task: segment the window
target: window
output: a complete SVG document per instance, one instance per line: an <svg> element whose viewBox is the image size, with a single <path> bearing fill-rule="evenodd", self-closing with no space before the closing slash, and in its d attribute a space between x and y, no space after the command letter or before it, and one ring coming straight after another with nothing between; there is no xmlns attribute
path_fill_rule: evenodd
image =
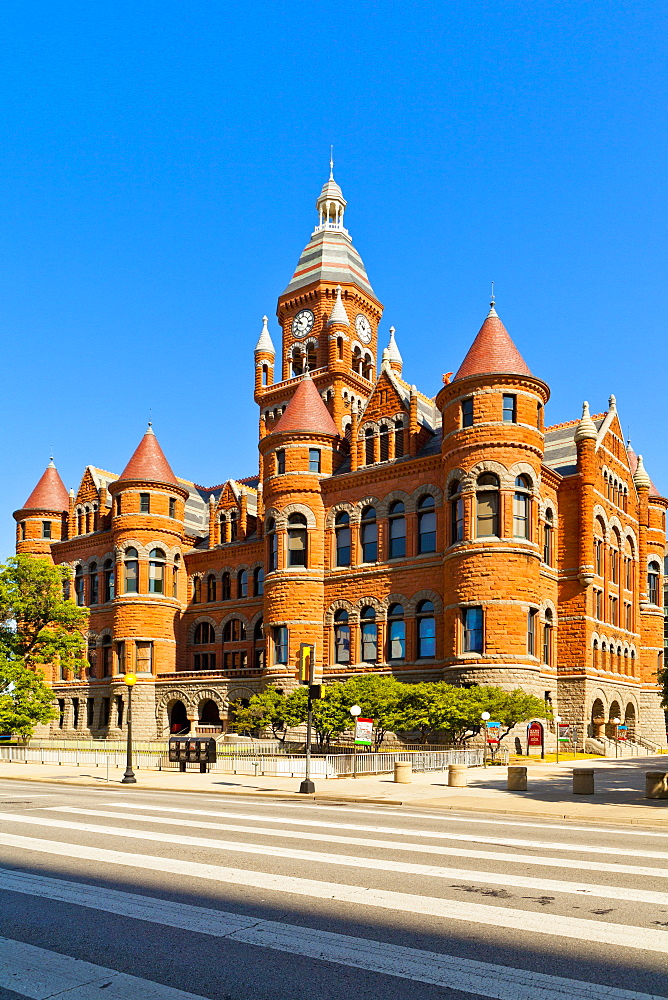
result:
<svg viewBox="0 0 668 1000"><path fill-rule="evenodd" d="M543 560L546 565L552 566L553 556L553 533L554 529L553 520L553 514L551 510L547 510L545 516L544 535Z"/></svg>
<svg viewBox="0 0 668 1000"><path fill-rule="evenodd" d="M377 634L376 615L375 611L372 607L368 606L362 609L361 616L361 656L362 662L369 663L376 663L377 659Z"/></svg>
<svg viewBox="0 0 668 1000"><path fill-rule="evenodd" d="M624 626L627 631L632 631L632 606L629 602L625 606L625 621Z"/></svg>
<svg viewBox="0 0 668 1000"><path fill-rule="evenodd" d="M418 554L436 552L436 518L434 497L427 495L418 500Z"/></svg>
<svg viewBox="0 0 668 1000"><path fill-rule="evenodd" d="M231 578L229 572L223 572L221 580L221 600L226 601L231 599Z"/></svg>
<svg viewBox="0 0 668 1000"><path fill-rule="evenodd" d="M26 539L26 525L25 521L19 522L20 540L22 541Z"/></svg>
<svg viewBox="0 0 668 1000"><path fill-rule="evenodd" d="M248 574L246 570L240 570L237 575L237 594L238 598L246 598L248 595Z"/></svg>
<svg viewBox="0 0 668 1000"><path fill-rule="evenodd" d="M389 552L388 554L390 559L400 558L406 556L406 529L405 508L403 502L396 501L391 504L389 512Z"/></svg>
<svg viewBox="0 0 668 1000"><path fill-rule="evenodd" d="M428 600L421 600L417 606L416 612L417 622L417 658L433 658L436 654L435 623L434 606L432 602Z"/></svg>
<svg viewBox="0 0 668 1000"><path fill-rule="evenodd" d="M620 574L619 570L620 560L620 537L617 530L613 529L611 536L610 567L610 572L611 582L615 584L619 584L619 580Z"/></svg>
<svg viewBox="0 0 668 1000"><path fill-rule="evenodd" d="M655 562L651 562L648 567L647 582L647 586L649 603L653 605L659 605L659 588L660 568L659 564Z"/></svg>
<svg viewBox="0 0 668 1000"><path fill-rule="evenodd" d="M307 567L307 526L306 517L300 513L294 513L288 516L288 565L292 567Z"/></svg>
<svg viewBox="0 0 668 1000"><path fill-rule="evenodd" d="M287 664L288 658L288 629L284 626L275 626L272 630L274 649L274 662L277 664Z"/></svg>
<svg viewBox="0 0 668 1000"><path fill-rule="evenodd" d="M536 627L537 611L534 609L530 609L527 618L527 654L531 656L536 656Z"/></svg>
<svg viewBox="0 0 668 1000"><path fill-rule="evenodd" d="M112 640L110 634L105 634L102 638L102 644L101 648L102 658L102 673L104 677L110 676L112 671Z"/></svg>
<svg viewBox="0 0 668 1000"><path fill-rule="evenodd" d="M88 676L94 679L97 675L96 669L97 667L97 655L96 640L93 638L89 638L87 645Z"/></svg>
<svg viewBox="0 0 668 1000"><path fill-rule="evenodd" d="M215 643L215 631L213 626L208 622L202 622L197 625L195 629L193 641L195 645L206 645Z"/></svg>
<svg viewBox="0 0 668 1000"><path fill-rule="evenodd" d="M516 423L516 395L504 394L503 397L503 422Z"/></svg>
<svg viewBox="0 0 668 1000"><path fill-rule="evenodd" d="M365 432L365 464L367 465L374 464L375 460L375 446L374 441L375 441L373 428L367 428Z"/></svg>
<svg viewBox="0 0 668 1000"><path fill-rule="evenodd" d="M176 498L169 498L169 518L176 518Z"/></svg>
<svg viewBox="0 0 668 1000"><path fill-rule="evenodd" d="M42 538L47 539L51 539L52 535L52 525L51 521L42 521Z"/></svg>
<svg viewBox="0 0 668 1000"><path fill-rule="evenodd" d="M123 698L120 694L115 696L116 706L116 710L117 726L120 730L123 726L124 710L124 705Z"/></svg>
<svg viewBox="0 0 668 1000"><path fill-rule="evenodd" d="M372 507L365 507L362 513L360 538L361 536L362 560L364 563L368 563L377 561L377 531L376 510Z"/></svg>
<svg viewBox="0 0 668 1000"><path fill-rule="evenodd" d="M135 646L135 668L138 673L152 673L153 659L153 642L149 641L137 640Z"/></svg>
<svg viewBox="0 0 668 1000"><path fill-rule="evenodd" d="M626 559L625 564L625 587L628 591L632 591L633 587L633 556L631 555Z"/></svg>
<svg viewBox="0 0 668 1000"><path fill-rule="evenodd" d="M211 573L207 578L207 602L212 603L216 602L217 596L217 584L216 577Z"/></svg>
<svg viewBox="0 0 668 1000"><path fill-rule="evenodd" d="M463 400L461 404L461 424L462 428L466 428L472 426L474 422L473 402L474 403L472 396Z"/></svg>
<svg viewBox="0 0 668 1000"><path fill-rule="evenodd" d="M403 419L399 418L395 420L395 428L394 432L395 438L395 458L403 457L404 453L404 436Z"/></svg>
<svg viewBox="0 0 668 1000"><path fill-rule="evenodd" d="M58 725L61 730L64 725L65 708L66 706L65 699L58 698L58 708L59 718Z"/></svg>
<svg viewBox="0 0 668 1000"><path fill-rule="evenodd" d="M335 612L334 619L334 654L335 663L340 664L350 664L350 631L348 611L340 609Z"/></svg>
<svg viewBox="0 0 668 1000"><path fill-rule="evenodd" d="M268 555L267 562L269 572L276 570L278 567L278 537L276 531L276 526L274 518L270 518L267 523L267 547Z"/></svg>
<svg viewBox="0 0 668 1000"><path fill-rule="evenodd" d="M149 554L149 593L164 594L165 560L166 559L165 552L161 549L157 548L151 550Z"/></svg>
<svg viewBox="0 0 668 1000"><path fill-rule="evenodd" d="M96 605L99 599L98 580L98 564L94 562L89 565L89 605Z"/></svg>
<svg viewBox="0 0 668 1000"><path fill-rule="evenodd" d="M177 599L178 595L179 570L180 568L180 558L178 554L175 554L172 575L172 597Z"/></svg>
<svg viewBox="0 0 668 1000"><path fill-rule="evenodd" d="M75 601L78 606L84 606L85 602L84 580L81 566L77 566L75 572L75 579L74 583L75 595Z"/></svg>
<svg viewBox="0 0 668 1000"><path fill-rule="evenodd" d="M478 477L477 484L476 507L476 533L478 537L488 537L499 536L499 499L498 495L499 483L498 477L491 473L483 473Z"/></svg>
<svg viewBox="0 0 668 1000"><path fill-rule="evenodd" d="M618 599L610 594L609 600L610 610L610 616L609 620L612 625L619 626L618 615Z"/></svg>
<svg viewBox="0 0 668 1000"><path fill-rule="evenodd" d="M138 575L139 569L137 548L131 547L126 550L125 555L124 569L125 573L125 593L138 593Z"/></svg>
<svg viewBox="0 0 668 1000"><path fill-rule="evenodd" d="M285 473L285 449L278 449L275 454L276 460L276 474L281 475Z"/></svg>
<svg viewBox="0 0 668 1000"><path fill-rule="evenodd" d="M397 603L390 606L388 610L387 621L388 619L388 652L390 661L401 661L405 660L406 652L406 635L404 615L404 610L403 606Z"/></svg>
<svg viewBox="0 0 668 1000"><path fill-rule="evenodd" d="M211 670L216 670L216 652L201 652L193 654L193 668L196 671Z"/></svg>
<svg viewBox="0 0 668 1000"><path fill-rule="evenodd" d="M389 427L385 424L380 427L379 435L380 455L380 460L381 462L389 460Z"/></svg>
<svg viewBox="0 0 668 1000"><path fill-rule="evenodd" d="M451 483L450 490L450 511L451 545L463 539L464 531L464 501L461 492L461 480L456 480Z"/></svg>
<svg viewBox="0 0 668 1000"><path fill-rule="evenodd" d="M116 516L121 515L122 511L122 496L120 493L116 498Z"/></svg>
<svg viewBox="0 0 668 1000"><path fill-rule="evenodd" d="M262 596L264 593L264 571L263 567L256 567L253 576L253 590L254 596Z"/></svg>
<svg viewBox="0 0 668 1000"><path fill-rule="evenodd" d="M532 486L531 482L527 476L521 475L516 478L515 483L516 488L513 500L513 537L526 539L530 538L530 504L531 500L530 491Z"/></svg>
<svg viewBox="0 0 668 1000"><path fill-rule="evenodd" d="M192 603L195 604L201 603L201 577L195 577L192 582L193 590Z"/></svg>
<svg viewBox="0 0 668 1000"><path fill-rule="evenodd" d="M101 702L100 721L100 728L108 727L110 714L110 697L104 697Z"/></svg>
<svg viewBox="0 0 668 1000"><path fill-rule="evenodd" d="M540 431L543 431L544 427L544 421L543 406L540 402L537 405L537 426Z"/></svg>
<svg viewBox="0 0 668 1000"><path fill-rule="evenodd" d="M114 599L115 595L115 573L113 563L111 559L106 559L104 565L104 599L105 603Z"/></svg>
<svg viewBox="0 0 668 1000"><path fill-rule="evenodd" d="M140 513L150 513L150 493L140 493Z"/></svg>
<svg viewBox="0 0 668 1000"><path fill-rule="evenodd" d="M79 707L80 703L79 698L72 698L73 714L73 719L72 728L76 730L78 728L79 720Z"/></svg>
<svg viewBox="0 0 668 1000"><path fill-rule="evenodd" d="M336 567L346 567L351 565L351 534L349 513L342 511L337 514L335 520Z"/></svg>
<svg viewBox="0 0 668 1000"><path fill-rule="evenodd" d="M115 643L116 666L116 673L120 674L124 674L126 669L126 647L124 641L119 641Z"/></svg>
<svg viewBox="0 0 668 1000"><path fill-rule="evenodd" d="M544 618L543 635L543 662L548 665L552 665L553 645L552 639L553 621L553 612L548 608L545 612Z"/></svg>
<svg viewBox="0 0 668 1000"><path fill-rule="evenodd" d="M238 642L246 640L246 628L244 622L240 619L234 618L226 621L223 632L223 642Z"/></svg>
<svg viewBox="0 0 668 1000"><path fill-rule="evenodd" d="M237 540L238 534L237 511L230 511L230 541L233 542Z"/></svg>
<svg viewBox="0 0 668 1000"><path fill-rule="evenodd" d="M309 471L313 473L321 473L321 453L320 449L311 448L313 449L309 449Z"/></svg>
<svg viewBox="0 0 668 1000"><path fill-rule="evenodd" d="M87 700L87 713L86 724L88 728L92 728L94 723L94 707L95 703L93 698L89 697Z"/></svg>
<svg viewBox="0 0 668 1000"><path fill-rule="evenodd" d="M464 638L464 652L483 653L483 612L481 607L470 607L463 610L463 616Z"/></svg>
<svg viewBox="0 0 668 1000"><path fill-rule="evenodd" d="M598 621L603 621L603 590L594 590L595 598L595 616Z"/></svg>

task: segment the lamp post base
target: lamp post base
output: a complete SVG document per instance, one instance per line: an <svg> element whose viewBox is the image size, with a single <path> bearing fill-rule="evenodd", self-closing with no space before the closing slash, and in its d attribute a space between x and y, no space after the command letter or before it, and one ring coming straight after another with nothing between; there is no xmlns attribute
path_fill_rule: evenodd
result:
<svg viewBox="0 0 668 1000"><path fill-rule="evenodd" d="M301 783L299 789L299 793L306 794L315 794L315 786L313 781L305 779Z"/></svg>
<svg viewBox="0 0 668 1000"><path fill-rule="evenodd" d="M121 778L121 783L136 783L136 778L133 771L126 771L122 779Z"/></svg>

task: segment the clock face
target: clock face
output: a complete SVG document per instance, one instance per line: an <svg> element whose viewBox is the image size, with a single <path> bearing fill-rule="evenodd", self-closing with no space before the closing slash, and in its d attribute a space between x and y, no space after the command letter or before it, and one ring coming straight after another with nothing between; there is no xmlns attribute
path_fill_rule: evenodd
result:
<svg viewBox="0 0 668 1000"><path fill-rule="evenodd" d="M371 341L372 335L372 328L368 319L365 315L360 313L356 316L355 325L358 336L363 343L367 344Z"/></svg>
<svg viewBox="0 0 668 1000"><path fill-rule="evenodd" d="M299 338L305 337L313 328L315 318L313 312L308 309L303 309L294 316L292 323L291 330L294 337Z"/></svg>

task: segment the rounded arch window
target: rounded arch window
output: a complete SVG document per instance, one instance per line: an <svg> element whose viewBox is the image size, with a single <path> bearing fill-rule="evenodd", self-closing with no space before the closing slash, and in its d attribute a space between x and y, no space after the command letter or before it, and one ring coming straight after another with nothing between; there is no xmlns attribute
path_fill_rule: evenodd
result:
<svg viewBox="0 0 668 1000"><path fill-rule="evenodd" d="M375 437L373 428L369 427L365 431L365 464L368 465L374 464L375 460L375 448L374 441Z"/></svg>
<svg viewBox="0 0 668 1000"><path fill-rule="evenodd" d="M405 507L403 501L397 500L391 504L389 511L389 550L388 554L390 559L400 558L406 556L406 530Z"/></svg>
<svg viewBox="0 0 668 1000"><path fill-rule="evenodd" d="M104 601L107 602L114 599L115 593L115 575L114 564L112 559L105 560L103 569L104 575Z"/></svg>
<svg viewBox="0 0 668 1000"><path fill-rule="evenodd" d="M377 634L376 613L374 608L370 606L366 606L362 610L360 617L361 623L361 656L362 662L369 663L377 663Z"/></svg>
<svg viewBox="0 0 668 1000"><path fill-rule="evenodd" d="M256 567L253 576L253 588L254 596L262 596L264 593L264 567Z"/></svg>
<svg viewBox="0 0 668 1000"><path fill-rule="evenodd" d="M201 586L202 582L200 577L195 577L193 580L193 593L192 602L195 604L201 603Z"/></svg>
<svg viewBox="0 0 668 1000"><path fill-rule="evenodd" d="M102 636L101 644L102 666L103 676L111 676L112 660L112 637L108 633Z"/></svg>
<svg viewBox="0 0 668 1000"><path fill-rule="evenodd" d="M389 606L387 615L388 627L388 658L392 661L403 661L406 657L406 637L405 614L403 606L397 602Z"/></svg>
<svg viewBox="0 0 668 1000"><path fill-rule="evenodd" d="M229 572L223 572L221 579L221 600L226 601L231 599L231 580Z"/></svg>
<svg viewBox="0 0 668 1000"><path fill-rule="evenodd" d="M267 563L269 572L276 570L278 567L278 539L276 531L276 524L274 518L270 518L267 522L266 528L267 542Z"/></svg>
<svg viewBox="0 0 668 1000"><path fill-rule="evenodd" d="M648 568L647 579L648 599L650 604L659 606L659 591L660 569L659 563L655 561L650 561Z"/></svg>
<svg viewBox="0 0 668 1000"><path fill-rule="evenodd" d="M246 641L246 629L245 624L240 618L232 618L226 622L223 631L223 643Z"/></svg>
<svg viewBox="0 0 668 1000"><path fill-rule="evenodd" d="M124 566L125 574L125 593L138 593L138 570L139 568L137 548L131 547L125 550Z"/></svg>
<svg viewBox="0 0 668 1000"><path fill-rule="evenodd" d="M456 479L450 484L449 491L450 515L450 522L451 544L462 541L464 536L464 501L462 493L462 480Z"/></svg>
<svg viewBox="0 0 668 1000"><path fill-rule="evenodd" d="M435 503L434 498L430 495L425 495L418 501L418 554L436 552L436 520Z"/></svg>
<svg viewBox="0 0 668 1000"><path fill-rule="evenodd" d="M215 643L215 632L213 626L208 622L202 622L197 625L195 629L193 642L197 645L205 645Z"/></svg>
<svg viewBox="0 0 668 1000"><path fill-rule="evenodd" d="M98 578L98 565L96 562L92 562L89 566L89 605L96 605L99 599Z"/></svg>
<svg viewBox="0 0 668 1000"><path fill-rule="evenodd" d="M543 638L543 662L548 665L552 665L553 653L553 634L552 632L554 623L552 610L548 608L545 611L544 615Z"/></svg>
<svg viewBox="0 0 668 1000"><path fill-rule="evenodd" d="M254 628L253 638L255 642L261 642L264 638L264 627L263 618L259 617L255 623Z"/></svg>
<svg viewBox="0 0 668 1000"><path fill-rule="evenodd" d="M303 374L304 368L304 350L302 345L296 345L292 348L291 355L291 370L292 378Z"/></svg>
<svg viewBox="0 0 668 1000"><path fill-rule="evenodd" d="M553 560L554 532L554 523L552 510L548 509L545 514L545 518L543 542L543 560L546 565L552 566Z"/></svg>
<svg viewBox="0 0 668 1000"><path fill-rule="evenodd" d="M172 598L178 598L178 588L180 564L180 555L177 553L174 557L172 572Z"/></svg>
<svg viewBox="0 0 668 1000"><path fill-rule="evenodd" d="M292 567L307 567L307 522L306 517L300 513L294 513L288 516L288 565Z"/></svg>
<svg viewBox="0 0 668 1000"><path fill-rule="evenodd" d="M335 663L340 664L350 664L350 633L349 616L347 611L343 609L338 609L334 616L334 655Z"/></svg>
<svg viewBox="0 0 668 1000"><path fill-rule="evenodd" d="M76 604L82 607L85 603L85 597L83 571L81 565L78 565L75 570L75 574L74 587Z"/></svg>
<svg viewBox="0 0 668 1000"><path fill-rule="evenodd" d="M476 533L478 537L496 537L500 536L499 527L499 478L492 473L483 473L477 478L476 501Z"/></svg>
<svg viewBox="0 0 668 1000"><path fill-rule="evenodd" d="M378 557L377 534L377 520L376 509L372 506L367 506L362 511L360 535L362 554L362 561L365 563L376 562Z"/></svg>
<svg viewBox="0 0 668 1000"><path fill-rule="evenodd" d="M612 583L618 584L620 575L619 570L621 540L617 528L613 528L610 535L610 578Z"/></svg>
<svg viewBox="0 0 668 1000"><path fill-rule="evenodd" d="M525 475L518 475L515 480L515 490L513 498L513 536L517 538L530 539L531 520L530 516L531 510L531 494L532 484L530 479Z"/></svg>
<svg viewBox="0 0 668 1000"><path fill-rule="evenodd" d="M165 561L166 559L165 552L159 548L153 548L149 554L149 593L164 594L164 587Z"/></svg>
<svg viewBox="0 0 668 1000"><path fill-rule="evenodd" d="M436 654L436 638L434 605L432 601L428 600L421 600L417 606L416 612L417 624L417 658L434 658Z"/></svg>
<svg viewBox="0 0 668 1000"><path fill-rule="evenodd" d="M216 602L217 598L217 581L214 574L209 574L207 578L207 602L212 603Z"/></svg>
<svg viewBox="0 0 668 1000"><path fill-rule="evenodd" d="M385 461L389 460L389 427L385 424L380 426L379 432L380 454L380 461Z"/></svg>
<svg viewBox="0 0 668 1000"><path fill-rule="evenodd" d="M359 347L355 347L353 351L352 360L352 368L355 373L362 375L363 373L363 363L362 352Z"/></svg>
<svg viewBox="0 0 668 1000"><path fill-rule="evenodd" d="M349 515L346 511L342 511L336 514L335 523L336 567L346 567L351 565L351 538L350 519Z"/></svg>
<svg viewBox="0 0 668 1000"><path fill-rule="evenodd" d="M237 575L237 594L238 598L246 598L248 595L248 574L246 570L240 570Z"/></svg>

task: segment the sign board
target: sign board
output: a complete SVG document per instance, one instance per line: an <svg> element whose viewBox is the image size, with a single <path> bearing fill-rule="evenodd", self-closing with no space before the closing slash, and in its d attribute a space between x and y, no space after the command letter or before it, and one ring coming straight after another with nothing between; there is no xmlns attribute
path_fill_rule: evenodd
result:
<svg viewBox="0 0 668 1000"><path fill-rule="evenodd" d="M486 725L487 733L487 743L497 745L500 741L500 723L495 721L488 721Z"/></svg>
<svg viewBox="0 0 668 1000"><path fill-rule="evenodd" d="M369 746L372 744L373 724L373 719L358 717L355 724L354 743L357 745L364 745Z"/></svg>
<svg viewBox="0 0 668 1000"><path fill-rule="evenodd" d="M628 731L628 727L625 725L618 725L617 728L617 739L625 741L627 740Z"/></svg>
<svg viewBox="0 0 668 1000"><path fill-rule="evenodd" d="M571 725L568 723L558 723L558 739L560 742L564 742L568 743L572 742L572 736Z"/></svg>
<svg viewBox="0 0 668 1000"><path fill-rule="evenodd" d="M540 722L534 721L527 727L527 743L529 748L542 748L544 731L543 726Z"/></svg>

